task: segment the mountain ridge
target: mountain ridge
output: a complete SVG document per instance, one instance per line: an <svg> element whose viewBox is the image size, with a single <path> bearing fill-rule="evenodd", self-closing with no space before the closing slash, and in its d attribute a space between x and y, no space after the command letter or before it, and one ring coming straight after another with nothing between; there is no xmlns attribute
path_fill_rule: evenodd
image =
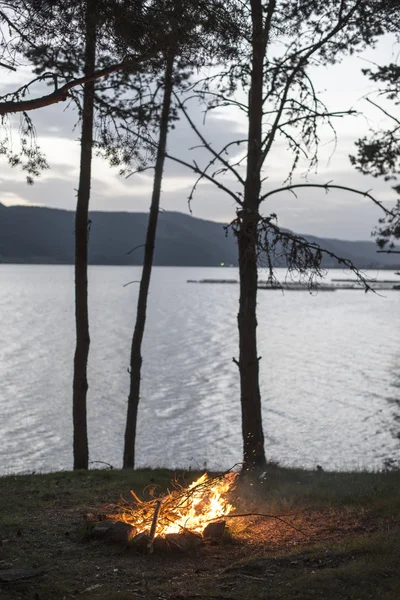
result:
<svg viewBox="0 0 400 600"><path fill-rule="evenodd" d="M74 211L37 206L5 206L0 203L0 263L50 264L74 264ZM160 214L156 243L154 264L160 266L202 266L237 265L237 254L236 241L231 233L226 234L223 223L202 219L177 212L164 211ZM90 211L89 263L101 265L142 265L148 213ZM322 238L313 235L301 234L308 240L316 243L339 256L350 260L359 268L399 268L400 260L396 255L377 254L377 245L371 241L348 241L335 238ZM323 267L340 266L328 258L324 258Z"/></svg>

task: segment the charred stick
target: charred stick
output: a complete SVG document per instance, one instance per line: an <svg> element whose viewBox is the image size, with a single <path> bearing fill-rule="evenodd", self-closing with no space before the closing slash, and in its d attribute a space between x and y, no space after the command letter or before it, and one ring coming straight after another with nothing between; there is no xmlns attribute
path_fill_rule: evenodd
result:
<svg viewBox="0 0 400 600"><path fill-rule="evenodd" d="M154 512L150 531L149 538L148 546L147 546L149 553L153 553L153 544L156 532L158 521L158 519L161 507L161 501L157 500L155 504L155 508Z"/></svg>

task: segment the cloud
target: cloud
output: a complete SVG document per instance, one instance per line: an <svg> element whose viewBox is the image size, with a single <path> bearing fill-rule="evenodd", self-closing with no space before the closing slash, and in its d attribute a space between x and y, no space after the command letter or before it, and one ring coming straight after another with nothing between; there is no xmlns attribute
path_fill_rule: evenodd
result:
<svg viewBox="0 0 400 600"><path fill-rule="evenodd" d="M12 206L16 205L21 206L44 206L43 204L30 202L21 196L15 193L11 192L0 192L0 203L6 206Z"/></svg>

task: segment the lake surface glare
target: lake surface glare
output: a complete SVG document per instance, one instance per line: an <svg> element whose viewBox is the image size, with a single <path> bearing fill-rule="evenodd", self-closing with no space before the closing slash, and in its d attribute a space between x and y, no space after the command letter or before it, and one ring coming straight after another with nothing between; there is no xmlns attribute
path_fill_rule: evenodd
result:
<svg viewBox="0 0 400 600"><path fill-rule="evenodd" d="M400 459L400 293L389 291L376 294L342 290L332 293L258 291L258 333L266 456L287 465L315 468L318 463L325 469L380 469L386 458ZM238 279L237 269L154 267L143 350L142 390L138 425L137 466L161 467L228 468L240 461L242 452L238 370L231 358L238 356L236 320L239 288L235 285L199 285L186 283L187 279L217 278ZM72 369L75 339L73 277L73 266L39 265L0 265L0 474L72 469ZM89 291L91 334L88 410L90 460L121 466L129 379L129 355L136 310L137 284L123 285L140 277L141 268L92 266L89 272ZM341 270L331 271L327 279L345 276ZM383 271L379 278L391 279L394 273Z"/></svg>

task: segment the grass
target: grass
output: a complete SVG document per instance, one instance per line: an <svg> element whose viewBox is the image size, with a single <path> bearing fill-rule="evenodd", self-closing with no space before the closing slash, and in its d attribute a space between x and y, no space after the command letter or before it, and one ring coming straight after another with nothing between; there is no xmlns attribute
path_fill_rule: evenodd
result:
<svg viewBox="0 0 400 600"><path fill-rule="evenodd" d="M0 583L0 599L55 600L79 598L83 600L129 600L148 598L156 600L210 599L235 599L306 600L317 598L324 600L364 600L369 599L398 600L400 596L400 472L376 473L331 473L286 469L270 465L263 481L254 474L243 477L234 495L234 503L238 511L283 515L284 523L271 518L229 519L232 539L221 545L209 545L186 555L141 556L126 548L91 539L87 514L103 512L108 503L117 501L121 495L128 499L130 488L140 495L149 483L165 490L174 474L167 470L65 472L41 475L9 476L0 478L0 571L16 568L37 568L42 574L22 582ZM197 474L189 473L186 478L191 479Z"/></svg>

